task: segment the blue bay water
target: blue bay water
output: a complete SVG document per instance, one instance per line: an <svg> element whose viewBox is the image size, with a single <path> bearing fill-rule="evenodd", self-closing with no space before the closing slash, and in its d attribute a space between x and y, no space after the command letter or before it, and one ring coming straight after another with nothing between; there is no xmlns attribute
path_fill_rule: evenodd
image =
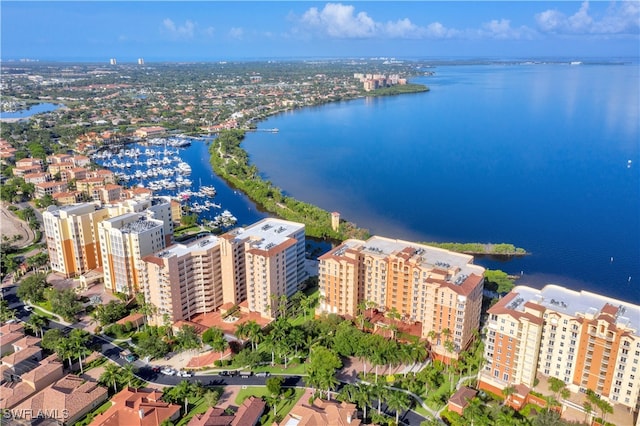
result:
<svg viewBox="0 0 640 426"><path fill-rule="evenodd" d="M523 275L519 282L537 287L553 282L574 289L592 291L640 304L640 211L639 74L637 65L581 65L539 64L535 65L481 65L435 67L435 76L414 79L432 88L428 93L353 100L277 114L259 125L264 128L279 128L279 133L249 132L243 145L265 177L296 198L342 214L343 218L384 236L419 241L508 242L526 248L532 255L507 262L478 259L480 265Z"/></svg>
<svg viewBox="0 0 640 426"><path fill-rule="evenodd" d="M50 112L60 108L60 105L49 103L39 103L41 104L36 104L26 109L16 111L6 112L0 112L0 118L7 119L18 119L27 118L40 113L46 112Z"/></svg>

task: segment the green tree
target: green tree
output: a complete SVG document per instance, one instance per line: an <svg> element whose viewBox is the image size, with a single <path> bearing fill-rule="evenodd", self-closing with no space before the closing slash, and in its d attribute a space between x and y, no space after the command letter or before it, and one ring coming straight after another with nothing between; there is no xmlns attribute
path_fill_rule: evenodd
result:
<svg viewBox="0 0 640 426"><path fill-rule="evenodd" d="M326 389L328 398L331 390L337 385L337 381L335 377L336 370L342 366L342 362L336 353L326 347L320 346L314 346L309 357L307 370L308 374L307 379L308 383L318 389Z"/></svg>
<svg viewBox="0 0 640 426"><path fill-rule="evenodd" d="M266 386L268 391L273 395L279 395L282 391L282 385L284 380L282 376L272 376L274 377L269 377L266 381Z"/></svg>
<svg viewBox="0 0 640 426"><path fill-rule="evenodd" d="M104 371L100 377L99 382L108 386L113 386L114 394L118 392L117 385L120 379L120 367L116 364L109 362L105 365Z"/></svg>
<svg viewBox="0 0 640 426"><path fill-rule="evenodd" d="M65 339L65 336L61 330L57 329L49 329L42 335L41 344L42 347L51 351L55 351L55 349L59 344L61 340Z"/></svg>
<svg viewBox="0 0 640 426"><path fill-rule="evenodd" d="M503 393L504 399L502 405L506 405L509 401L510 397L514 394L517 393L515 386L511 385L509 385L502 390L502 395Z"/></svg>
<svg viewBox="0 0 640 426"><path fill-rule="evenodd" d="M79 329L74 329L70 332L69 337L70 345L74 352L77 357L81 371L81 374L83 374L83 357L87 356L92 352L87 346L91 339L91 335L87 332L83 330Z"/></svg>
<svg viewBox="0 0 640 426"><path fill-rule="evenodd" d="M11 319L15 318L15 310L9 308L8 302L4 299L0 299L0 322L4 323L5 322Z"/></svg>
<svg viewBox="0 0 640 426"><path fill-rule="evenodd" d="M202 338L202 342L209 345L212 349L220 353L222 359L224 352L228 346L228 342L225 338L224 333L220 328L215 327L211 327L203 333Z"/></svg>
<svg viewBox="0 0 640 426"><path fill-rule="evenodd" d="M59 315L67 321L74 322L78 314L83 308L82 304L79 300L74 290L70 288L57 291L52 289L51 289L46 293L47 298L50 303L53 312Z"/></svg>
<svg viewBox="0 0 640 426"><path fill-rule="evenodd" d="M38 336L42 336L44 327L48 326L49 322L48 318L40 314L36 313L32 313L28 320L25 324L25 326L34 332Z"/></svg>
<svg viewBox="0 0 640 426"><path fill-rule="evenodd" d="M411 404L411 401L409 397L405 392L401 391L393 391L388 394L386 402L389 408L395 412L396 424L399 424L399 420L400 412L409 408Z"/></svg>
<svg viewBox="0 0 640 426"><path fill-rule="evenodd" d="M179 348L183 350L193 349L197 349L201 346L201 342L197 332L193 326L187 325L183 325L180 329L175 335L175 339Z"/></svg>
<svg viewBox="0 0 640 426"><path fill-rule="evenodd" d="M220 396L220 392L216 390L207 390L204 394L203 396L205 403L208 407L216 407L214 406L218 403Z"/></svg>
<svg viewBox="0 0 640 426"><path fill-rule="evenodd" d="M113 300L103 305L97 305L91 315L103 326L113 323L127 315L127 308L125 303L118 301Z"/></svg>
<svg viewBox="0 0 640 426"><path fill-rule="evenodd" d="M44 294L47 287L46 278L45 274L34 274L23 279L18 286L16 293L19 298L24 301L28 301L32 303L38 303L45 300Z"/></svg>

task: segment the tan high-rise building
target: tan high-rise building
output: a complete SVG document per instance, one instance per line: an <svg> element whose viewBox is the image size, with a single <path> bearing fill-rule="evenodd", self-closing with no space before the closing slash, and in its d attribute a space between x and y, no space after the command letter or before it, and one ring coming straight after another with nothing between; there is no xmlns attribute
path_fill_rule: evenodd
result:
<svg viewBox="0 0 640 426"><path fill-rule="evenodd" d="M163 229L165 237L165 245L171 244L173 238L174 220L174 208L170 197L156 196L139 196L134 198L125 200L107 207L109 211L109 216L112 217L128 213L144 213L150 218L156 219L163 222Z"/></svg>
<svg viewBox="0 0 640 426"><path fill-rule="evenodd" d="M474 265L472 256L456 253L425 245L375 236L366 241L348 240L320 258L319 278L322 300L318 311L356 317L363 303L380 311L397 313L402 321L421 324L423 337L429 339L434 355L444 358L456 358L458 352L466 348L472 340L474 331L479 328L480 313L482 298L484 268ZM446 340L453 344L453 351L447 349Z"/></svg>
<svg viewBox="0 0 640 426"><path fill-rule="evenodd" d="M548 285L540 290L524 286L517 286L490 309L485 340L485 365L480 374L480 387L498 393L507 386L521 384L533 388L537 373L564 381L572 392L591 390L615 404L622 404L634 410L638 410L640 391L640 306L631 304L585 291L578 292L554 285Z"/></svg>
<svg viewBox="0 0 640 426"><path fill-rule="evenodd" d="M99 222L108 217L108 211L97 207L92 203L86 203L59 207L50 205L43 214L44 230L46 238L50 262L52 270L63 274L67 277L78 276L96 268L101 265L101 251L98 243L97 230Z"/></svg>
<svg viewBox="0 0 640 426"><path fill-rule="evenodd" d="M177 244L154 254L143 258L142 278L145 300L157 307L157 312L150 320L152 324L161 325L166 321L173 323L179 320L189 320L194 314L212 312L223 304L220 250L220 240L214 236L207 236L187 244Z"/></svg>
<svg viewBox="0 0 640 426"><path fill-rule="evenodd" d="M247 299L248 309L269 318L273 318L277 315L278 299L283 295L290 297L298 291L300 285L307 277L305 270L305 229L303 224L272 218L267 218L246 228L238 228L221 236L221 252L224 302L237 304Z"/></svg>
<svg viewBox="0 0 640 426"><path fill-rule="evenodd" d="M141 258L162 249L166 246L164 230L165 224L162 220L153 219L142 213L127 213L112 218L106 219L99 223L98 228L104 274L105 288L130 295L141 290L140 278Z"/></svg>

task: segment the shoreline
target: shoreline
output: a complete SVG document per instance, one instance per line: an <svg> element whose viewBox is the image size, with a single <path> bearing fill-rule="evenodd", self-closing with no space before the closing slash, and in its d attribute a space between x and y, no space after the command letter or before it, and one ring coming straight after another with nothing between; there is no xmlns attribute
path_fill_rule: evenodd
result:
<svg viewBox="0 0 640 426"><path fill-rule="evenodd" d="M218 137L225 140L213 140L209 146L210 162L212 169L226 184L243 192L260 210L286 220L291 220L303 222L307 230L307 237L330 242L332 245L339 244L345 240L351 238L367 240L371 235L368 229L359 227L354 223L341 219L339 231L334 231L330 225L331 213L316 206L290 197L282 195L282 189L261 178L257 167L249 162L248 153L240 146L245 135L244 131L227 131L219 132ZM526 250L507 243L496 244L490 243L447 243L423 242L425 244L479 257L492 257L503 260L518 257L523 257L530 254ZM318 214L324 214L324 220L315 217L315 223L310 223L304 220L292 218L292 214L300 213L292 209L296 207L303 210L312 209ZM231 162L233 169L238 169L237 174L245 167L249 173L242 177L230 172L227 167Z"/></svg>

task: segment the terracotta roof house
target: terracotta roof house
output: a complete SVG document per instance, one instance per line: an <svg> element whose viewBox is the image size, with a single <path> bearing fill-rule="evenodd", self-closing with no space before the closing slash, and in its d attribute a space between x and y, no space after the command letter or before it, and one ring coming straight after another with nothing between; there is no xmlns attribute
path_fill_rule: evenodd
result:
<svg viewBox="0 0 640 426"><path fill-rule="evenodd" d="M464 410L468 405L470 400L472 400L478 394L477 390L464 386L463 386L451 396L448 403L448 407L449 411L452 411L462 415Z"/></svg>
<svg viewBox="0 0 640 426"><path fill-rule="evenodd" d="M205 413L195 415L186 426L253 426L257 425L265 409L265 402L260 398L252 396L247 398L233 415L226 414L223 409L213 407L208 409Z"/></svg>
<svg viewBox="0 0 640 426"><path fill-rule="evenodd" d="M12 408L30 396L63 377L63 364L57 361L57 355L53 355L42 360L38 366L26 373L22 374L19 381L7 381L0 386L0 408L5 409Z"/></svg>
<svg viewBox="0 0 640 426"><path fill-rule="evenodd" d="M297 404L283 420L278 426L296 425L297 426L323 426L327 425L336 426L360 426L361 420L356 418L357 412L356 405L343 402L339 403L334 401L325 401L317 399L310 405L303 402Z"/></svg>
<svg viewBox="0 0 640 426"><path fill-rule="evenodd" d="M25 410L32 413L53 413L59 423L64 424L75 424L74 423L106 400L108 396L107 390L94 382L86 381L77 376L69 374L41 391L17 406L15 410Z"/></svg>
<svg viewBox="0 0 640 426"><path fill-rule="evenodd" d="M23 325L20 323L15 323L11 324L6 324L0 327L0 357L7 353L13 351L13 343L18 341L24 337L23 329Z"/></svg>
<svg viewBox="0 0 640 426"><path fill-rule="evenodd" d="M42 349L39 347L40 339L30 336L23 336L18 340L13 342L12 346L14 352L5 356L0 359L1 364L12 368L14 374L21 375L37 366L42 357Z"/></svg>
<svg viewBox="0 0 640 426"><path fill-rule="evenodd" d="M175 421L180 415L180 405L172 404L161 401L162 392L154 390L127 388L116 394L112 399L113 405L105 412L95 417L90 426L117 426L121 425L132 426L159 426L163 421L168 420Z"/></svg>

